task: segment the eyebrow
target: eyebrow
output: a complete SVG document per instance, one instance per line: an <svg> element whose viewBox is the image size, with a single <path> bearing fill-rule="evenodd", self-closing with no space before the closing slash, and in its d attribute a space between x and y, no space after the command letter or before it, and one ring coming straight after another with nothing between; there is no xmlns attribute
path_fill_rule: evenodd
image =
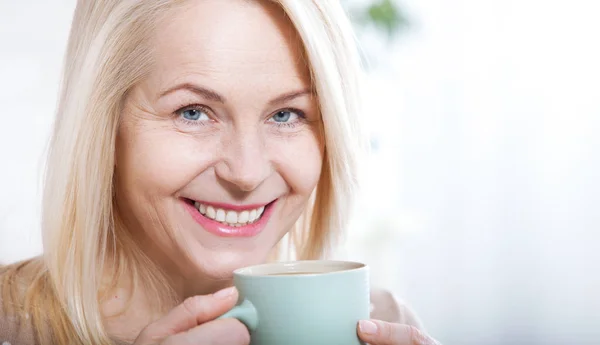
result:
<svg viewBox="0 0 600 345"><path fill-rule="evenodd" d="M312 95L313 93L311 89L306 88L301 90L290 92L279 96L269 102L269 106L270 104L272 106L281 104L306 95Z"/></svg>
<svg viewBox="0 0 600 345"><path fill-rule="evenodd" d="M225 98L216 92L207 88L189 83L183 83L168 89L160 94L159 99L167 95L180 90L184 90L192 92L202 96L207 99L213 101L221 103L226 103Z"/></svg>
<svg viewBox="0 0 600 345"><path fill-rule="evenodd" d="M205 87L189 83L183 83L168 89L160 93L159 98L161 98L176 91L183 90L189 91L204 97L209 100L224 104L226 103L226 98L215 91ZM281 95L268 102L270 106L281 104L306 95L312 95L313 91L309 88L299 90L290 92Z"/></svg>

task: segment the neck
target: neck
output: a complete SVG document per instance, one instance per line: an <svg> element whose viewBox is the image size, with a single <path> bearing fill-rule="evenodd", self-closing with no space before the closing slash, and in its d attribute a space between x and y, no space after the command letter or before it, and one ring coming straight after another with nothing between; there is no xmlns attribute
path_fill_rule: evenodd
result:
<svg viewBox="0 0 600 345"><path fill-rule="evenodd" d="M221 289L232 285L232 279L220 280L213 280L198 274L193 277L170 274L165 277L169 284L166 288L159 286L157 290L152 284L147 284L143 278L138 278L138 283L134 285L132 277L126 276L118 280L115 286L108 290L106 297L101 303L102 313L104 317L106 329L111 336L124 341L133 343L143 328L162 317L170 310L187 298L197 295L204 295L213 293Z"/></svg>
<svg viewBox="0 0 600 345"><path fill-rule="evenodd" d="M153 241L149 241L138 234L134 235L125 231L117 233L130 234L120 241L121 248L132 248L110 257L120 258L120 266L115 262L106 263L105 270L106 284L104 289L106 297L100 302L107 332L113 337L128 342L133 342L144 327L160 318L177 305L187 298L198 295L208 295L233 284L232 278L220 279L211 278L201 272L193 270L184 272L157 247ZM116 280L112 279L116 272L123 272ZM144 253L153 253L152 258L148 258ZM195 266L191 262L189 267Z"/></svg>

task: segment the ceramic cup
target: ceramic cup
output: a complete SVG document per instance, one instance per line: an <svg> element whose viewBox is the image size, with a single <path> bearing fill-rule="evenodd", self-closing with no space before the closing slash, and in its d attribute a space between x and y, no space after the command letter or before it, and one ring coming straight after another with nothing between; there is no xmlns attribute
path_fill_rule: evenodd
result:
<svg viewBox="0 0 600 345"><path fill-rule="evenodd" d="M219 318L236 318L246 325L250 333L252 345L360 345L364 343L359 340L356 330L358 320L369 318L369 290L368 267L363 264L354 262L317 260L273 263L247 267L234 271L234 283L241 294L237 306Z"/></svg>

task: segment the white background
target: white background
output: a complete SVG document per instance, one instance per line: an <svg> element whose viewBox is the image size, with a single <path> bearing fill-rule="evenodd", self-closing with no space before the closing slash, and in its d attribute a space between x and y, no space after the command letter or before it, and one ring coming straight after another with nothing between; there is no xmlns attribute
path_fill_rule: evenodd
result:
<svg viewBox="0 0 600 345"><path fill-rule="evenodd" d="M361 36L372 63L368 84L369 104L367 115L377 149L368 164L369 178L346 249L347 257L367 261L372 267L373 284L389 288L415 308L430 332L446 344L600 344L600 159L598 154L600 123L600 5L594 0L406 0L401 4L412 24L393 42L387 42L367 31ZM0 262L10 262L39 253L39 178L55 104L61 64L74 0L0 0Z"/></svg>

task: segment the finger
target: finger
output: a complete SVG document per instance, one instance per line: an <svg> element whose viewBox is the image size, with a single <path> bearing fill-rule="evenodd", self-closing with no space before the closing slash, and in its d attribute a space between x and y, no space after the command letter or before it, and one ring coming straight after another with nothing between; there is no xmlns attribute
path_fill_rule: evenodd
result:
<svg viewBox="0 0 600 345"><path fill-rule="evenodd" d="M152 341L161 340L175 334L189 330L203 323L214 319L232 308L236 303L238 296L237 290L233 287L218 291L211 295L190 297L173 309L165 316L147 326L140 334L137 340L141 343L152 343Z"/></svg>
<svg viewBox="0 0 600 345"><path fill-rule="evenodd" d="M236 319L228 318L208 322L198 326L186 332L180 333L168 338L162 345L196 345L200 344L205 345L248 345L250 342L250 335L245 325Z"/></svg>
<svg viewBox="0 0 600 345"><path fill-rule="evenodd" d="M440 345L438 342L424 334L416 328L408 325L391 323L377 320L362 320L359 322L358 331L359 337L364 341L374 345Z"/></svg>

